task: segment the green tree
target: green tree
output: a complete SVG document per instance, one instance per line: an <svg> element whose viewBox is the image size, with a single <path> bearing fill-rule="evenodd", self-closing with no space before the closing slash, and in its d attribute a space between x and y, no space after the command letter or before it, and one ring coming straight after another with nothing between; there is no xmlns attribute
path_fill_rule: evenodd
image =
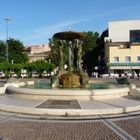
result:
<svg viewBox="0 0 140 140"><path fill-rule="evenodd" d="M23 43L18 40L12 39L11 38L7 41L8 45L8 53L9 63L13 62L12 61L17 64L20 63L24 63L28 61L29 59L26 53L25 54ZM0 62L2 62L6 61L6 42L2 41L0 41Z"/></svg>
<svg viewBox="0 0 140 140"><path fill-rule="evenodd" d="M49 72L50 72L54 70L55 66L54 64L43 61L39 60L39 61L34 62L34 69L39 76L39 78L42 78L42 75L44 71Z"/></svg>
<svg viewBox="0 0 140 140"><path fill-rule="evenodd" d="M20 78L21 76L21 70L23 67L23 65L21 64L10 64L10 70L14 72L17 76L17 78Z"/></svg>
<svg viewBox="0 0 140 140"><path fill-rule="evenodd" d="M90 32L84 33L86 34L85 38L83 42L82 48L83 54L83 59L82 57L83 61L83 68L86 69L90 77L92 71L93 71L95 66L97 66L97 54L96 50L97 50L99 46L97 42L97 41L99 38L99 34L97 32L93 32L89 31Z"/></svg>
<svg viewBox="0 0 140 140"><path fill-rule="evenodd" d="M27 73L29 78L31 78L34 71L35 67L34 63L28 63L24 64L24 69L26 69Z"/></svg>
<svg viewBox="0 0 140 140"><path fill-rule="evenodd" d="M106 64L105 59L105 45L104 38L108 36L108 29L104 31L103 32L100 37L99 34L95 32L96 33L92 32L88 32L85 38L83 45L83 66L86 70L87 69L89 75L91 75L92 70L93 71L98 71L97 70L95 70L95 66L98 67L98 70L99 75L103 73L105 73Z"/></svg>
<svg viewBox="0 0 140 140"><path fill-rule="evenodd" d="M14 72L17 76L17 78L20 78L21 76L21 70L23 67L23 65L21 64L12 64L8 62L3 62L1 63L0 64L0 71L4 71L2 72L4 73L6 78L7 78L11 77Z"/></svg>
<svg viewBox="0 0 140 140"><path fill-rule="evenodd" d="M8 41L8 45L9 57L9 62L13 61L15 63L26 63L28 61L28 57L24 50L24 48L23 43L18 40L13 39L9 39Z"/></svg>
<svg viewBox="0 0 140 140"><path fill-rule="evenodd" d="M3 62L1 63L0 64L0 71L2 71L5 75L6 78L10 77L10 64L7 62Z"/></svg>
<svg viewBox="0 0 140 140"><path fill-rule="evenodd" d="M104 30L106 31L103 31L100 37L97 42L98 44L98 48L96 48L96 51L95 49L97 55L96 59L97 57L97 64L99 67L99 75L101 72L101 74L105 73L106 69L107 69L107 65L105 59L105 45L104 38L107 37L108 37L108 29Z"/></svg>
<svg viewBox="0 0 140 140"><path fill-rule="evenodd" d="M42 78L42 75L45 69L45 67L46 63L43 61L38 61L34 62L35 69L34 69L39 76L39 78Z"/></svg>
<svg viewBox="0 0 140 140"><path fill-rule="evenodd" d="M6 61L6 51L5 42L4 41L0 41L0 63Z"/></svg>
<svg viewBox="0 0 140 140"><path fill-rule="evenodd" d="M49 72L53 71L55 67L56 66L52 63L50 63L40 60L38 60L38 61L30 63L25 64L24 68L27 70L28 76L30 79L32 76L33 72L36 72L39 76L39 78L41 78L44 71Z"/></svg>
<svg viewBox="0 0 140 140"><path fill-rule="evenodd" d="M50 72L51 72L56 68L55 64L51 63L47 63L44 68L45 71L49 73Z"/></svg>

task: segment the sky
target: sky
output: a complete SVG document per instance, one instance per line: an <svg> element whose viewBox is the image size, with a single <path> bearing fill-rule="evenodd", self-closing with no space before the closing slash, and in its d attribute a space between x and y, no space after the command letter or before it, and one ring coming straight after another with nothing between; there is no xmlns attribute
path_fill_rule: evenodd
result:
<svg viewBox="0 0 140 140"><path fill-rule="evenodd" d="M6 40L7 33L6 30L7 25L4 19L6 16L11 18L11 22L8 25L8 37L20 40L25 46L30 45L47 44L49 39L57 32L65 31L69 31L69 30L81 32L86 31L84 32L91 31L101 33L108 28L108 22L112 21L129 20L140 20L140 0L0 0L0 40Z"/></svg>

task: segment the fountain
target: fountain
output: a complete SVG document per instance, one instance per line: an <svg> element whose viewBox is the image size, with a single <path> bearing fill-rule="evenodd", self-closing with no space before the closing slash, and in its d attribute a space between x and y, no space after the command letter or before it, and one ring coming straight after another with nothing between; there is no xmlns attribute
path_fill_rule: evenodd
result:
<svg viewBox="0 0 140 140"><path fill-rule="evenodd" d="M85 34L80 32L66 31L68 32L60 32L56 33L53 37L58 40L59 40L61 45L59 46L60 58L60 66L59 71L57 75L53 81L52 79L52 87L59 87L52 89L47 87L46 89L41 88L41 89L37 88L33 89L29 88L23 88L25 87L20 88L13 87L8 87L7 90L8 93L24 94L33 98L49 99L50 98L56 100L54 99L63 100L83 100L104 99L113 98L117 97L124 96L128 95L129 89L128 87L119 87L106 89L98 88L98 90L91 88L87 88L88 82L93 83L94 85L93 81L89 81L89 79L85 72L82 69L81 61L82 57L82 45ZM66 71L62 68L64 68L63 59L63 50L64 46L68 47L68 71ZM29 85L34 85L36 81L29 81L25 82L19 82L18 85L20 87L20 86ZM73 55L73 60L72 58Z"/></svg>
<svg viewBox="0 0 140 140"><path fill-rule="evenodd" d="M54 35L53 37L58 40L59 40L61 45L59 46L60 52L60 69L56 79L55 80L52 84L52 86L56 86L66 88L73 88L86 87L88 83L88 77L85 72L83 72L81 64L82 54L82 45L84 37L84 33L80 32L67 31L65 32L59 32L55 34ZM68 71L64 71L63 66L64 68L63 59L63 47L66 46L68 47ZM73 55L73 59L72 61L72 57ZM73 49L73 53L72 51Z"/></svg>
<svg viewBox="0 0 140 140"><path fill-rule="evenodd" d="M2 93L6 93L15 98L19 101L19 106L15 101L11 102L16 104L15 105L3 106L1 104L1 110L19 113L26 114L39 115L43 116L50 115L58 116L56 115L65 116L81 116L105 114L114 114L127 112L139 110L140 106L140 103L137 103L136 105L128 107L124 107L119 105L114 104L112 108L112 101L110 104L110 99L117 100L124 99L121 97L127 96L132 93L132 88L129 88L128 86L112 88L105 89L101 89L101 86L98 90L91 88L92 89L86 88L80 88L82 87L86 87L89 79L85 72L82 69L81 61L82 57L82 45L84 37L84 33L68 31L69 32L61 32L54 34L54 38L59 40L61 45L59 46L60 56L60 66L58 74L52 83L52 86L61 87L57 88L49 89L51 88L43 89L41 86L40 90L38 87L33 89L24 87L22 86L29 86L35 85L36 81L31 79L29 80L25 80L17 82L11 83L11 80L9 80L10 83L5 84L2 90L1 88ZM64 46L68 47L68 70L66 71L62 68L64 67L63 60L63 50ZM26 102L31 103L35 103L31 106L26 106ZM89 83L96 83L99 81L89 81ZM22 102L22 106L20 106L20 100ZM105 83L104 79L102 79L102 82ZM39 84L39 81L36 82Z"/></svg>

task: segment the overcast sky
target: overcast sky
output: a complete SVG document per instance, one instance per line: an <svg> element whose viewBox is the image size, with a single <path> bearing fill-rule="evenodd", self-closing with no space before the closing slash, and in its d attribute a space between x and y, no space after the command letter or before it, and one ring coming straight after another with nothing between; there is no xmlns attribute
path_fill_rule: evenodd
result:
<svg viewBox="0 0 140 140"><path fill-rule="evenodd" d="M54 33L62 31L74 30L75 31L96 31L102 33L108 26L108 21L129 20L140 20L140 0L0 0L0 40L6 40L6 22L4 21L4 17L7 16L11 17L11 23L9 23L9 37L13 38L18 39L24 43L24 45L44 44L48 43L48 39L51 38Z"/></svg>

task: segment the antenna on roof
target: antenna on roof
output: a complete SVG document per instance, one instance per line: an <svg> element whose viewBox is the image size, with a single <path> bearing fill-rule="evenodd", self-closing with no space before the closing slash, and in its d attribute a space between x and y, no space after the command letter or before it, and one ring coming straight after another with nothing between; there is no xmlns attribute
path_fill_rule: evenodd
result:
<svg viewBox="0 0 140 140"><path fill-rule="evenodd" d="M71 25L70 27L69 25L69 31L73 30L72 29Z"/></svg>

